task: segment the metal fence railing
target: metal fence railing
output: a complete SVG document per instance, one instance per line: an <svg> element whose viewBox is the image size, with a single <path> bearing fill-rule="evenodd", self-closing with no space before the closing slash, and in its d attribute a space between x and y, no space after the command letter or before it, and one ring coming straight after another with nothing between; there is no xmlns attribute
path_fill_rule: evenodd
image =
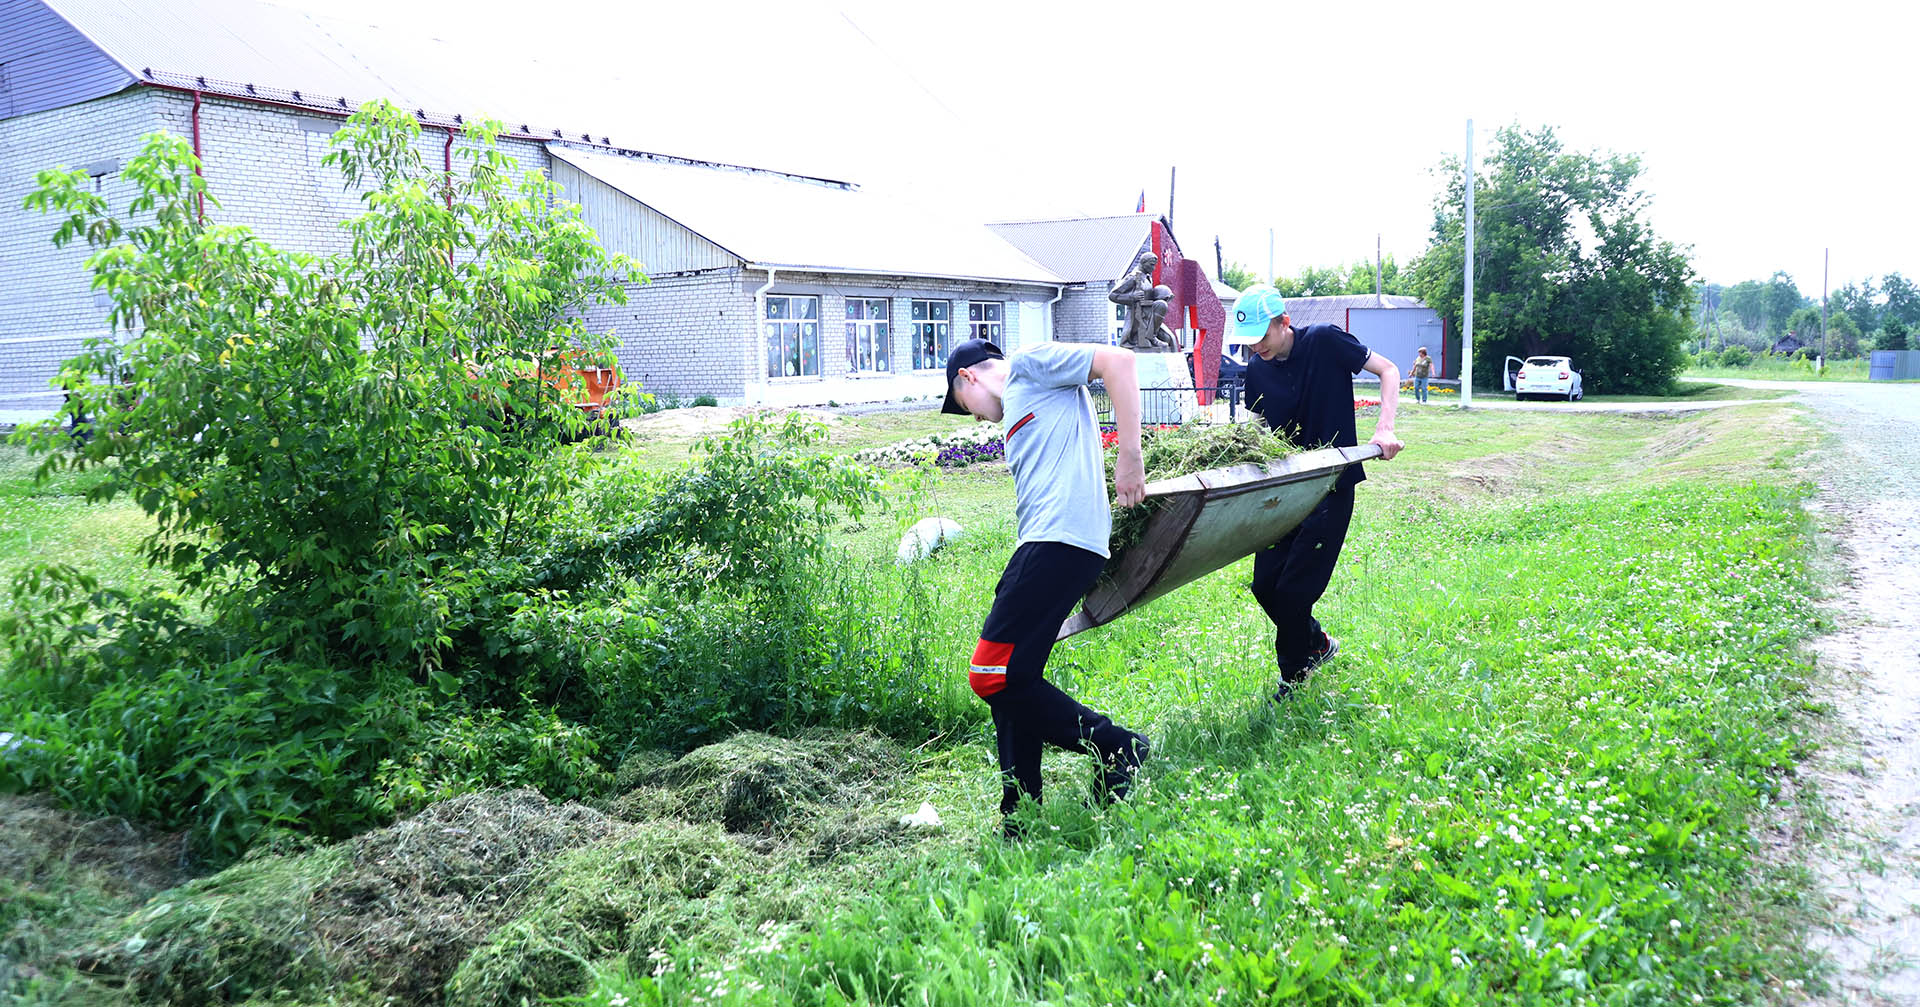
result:
<svg viewBox="0 0 1920 1007"><path fill-rule="evenodd" d="M1243 402L1243 385L1236 381L1211 387L1145 387L1141 389L1142 423L1152 425L1178 425L1195 421L1239 423L1245 410ZM1102 423L1111 423L1113 419L1111 401L1103 385L1096 381L1090 387L1098 420ZM1210 403L1205 406L1199 405L1204 392Z"/></svg>

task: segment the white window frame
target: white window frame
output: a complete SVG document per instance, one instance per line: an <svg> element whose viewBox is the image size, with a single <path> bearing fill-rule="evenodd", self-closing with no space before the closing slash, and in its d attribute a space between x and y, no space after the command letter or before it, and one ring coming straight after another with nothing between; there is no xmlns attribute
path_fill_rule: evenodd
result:
<svg viewBox="0 0 1920 1007"><path fill-rule="evenodd" d="M912 342L912 368L917 371L944 371L946 360L952 349L952 299L912 298L910 308L910 335ZM922 353L926 338L933 338L936 352L934 358ZM944 318L934 318L936 304L944 309Z"/></svg>
<svg viewBox="0 0 1920 1007"><path fill-rule="evenodd" d="M846 330L849 373L854 376L871 376L891 373L894 359L892 344L891 298L846 297L846 305L861 304L863 317L858 319L847 317ZM869 366L861 366L863 359L869 362ZM877 305L879 314L872 314Z"/></svg>
<svg viewBox="0 0 1920 1007"><path fill-rule="evenodd" d="M1006 321L1006 301L969 301L968 326L969 338L984 338L1005 349L1005 344L1003 340ZM989 309L997 309L998 319L989 320L984 317ZM983 317L976 318L976 314Z"/></svg>
<svg viewBox="0 0 1920 1007"><path fill-rule="evenodd" d="M813 379L821 378L819 344L821 327L819 315L820 297L816 295L788 294L767 294L765 298L765 316L762 320L763 349L772 350L777 340L782 364L797 362L796 373L787 373L783 365L780 373L773 373L772 362L768 360L768 380ZM813 343L812 371L806 371L805 345L806 331L810 326ZM800 314L801 306L810 306L811 315ZM776 315L776 303L780 306Z"/></svg>

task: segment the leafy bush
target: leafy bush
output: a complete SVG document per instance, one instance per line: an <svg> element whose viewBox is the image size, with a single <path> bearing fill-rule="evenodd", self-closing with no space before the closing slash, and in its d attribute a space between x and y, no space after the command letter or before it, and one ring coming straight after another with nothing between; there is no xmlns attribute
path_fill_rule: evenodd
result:
<svg viewBox="0 0 1920 1007"><path fill-rule="evenodd" d="M717 399L713 396L708 394L702 394L694 399L691 404L695 407L713 407L718 405Z"/></svg>
<svg viewBox="0 0 1920 1007"><path fill-rule="evenodd" d="M418 149L418 121L390 104L374 101L346 121L324 161L363 193L367 212L348 222L352 252L328 258L277 250L245 229L202 220L194 201L207 193L189 145L177 136L154 134L123 172L138 192L124 218L113 215L84 172L43 171L27 205L64 215L54 242L86 241L94 286L112 300L110 322L125 333L94 340L60 372L70 397L59 420L90 424L93 437L29 436L33 448L50 453L42 472L68 467L105 473L95 498L129 494L157 523L143 550L227 619L246 623L261 645L315 664L344 657L401 661L424 671L437 667L493 567L536 543L576 471L564 447L585 420L536 372L567 353L604 354L611 337L586 331L580 309L596 301L622 302L636 264L602 250L572 204L536 171L510 188L517 166L491 143L496 126L472 126L464 179L426 165Z"/></svg>
<svg viewBox="0 0 1920 1007"><path fill-rule="evenodd" d="M1743 346L1734 345L1725 347L1720 355L1719 364L1724 367L1745 367L1750 365L1754 358L1753 352Z"/></svg>
<svg viewBox="0 0 1920 1007"><path fill-rule="evenodd" d="M842 513L855 518L883 501L881 476L870 467L816 450L826 435L824 423L795 412L776 425L758 413L735 420L726 433L697 442L691 465L657 482L633 466L619 471L595 485L600 492L614 494L621 508L586 502L584 510L595 517L619 520L612 526L591 522L576 525L553 553L539 561L536 582L548 587L569 587L632 578L675 585L694 594L721 583L768 599L767 587L784 583L797 565L824 558L829 517ZM645 504L631 510L621 509L643 499Z"/></svg>
<svg viewBox="0 0 1920 1007"><path fill-rule="evenodd" d="M115 337L96 339L62 368L66 419L90 431L72 438L48 424L20 436L45 458L38 475L88 469L90 500L129 495L155 523L141 553L173 576L187 597L107 591L76 570L37 567L22 575L0 629L0 721L34 740L0 765L0 787L44 789L71 806L188 829L203 856L229 860L270 829L291 828L337 837L387 820L398 810L495 781L532 784L562 796L594 792L604 784L595 737L508 694L503 713L456 702L461 682L445 668L469 669L490 628L507 620L529 556L545 554L587 454L571 445L585 421L542 374L564 359L606 360L611 337L583 328L585 306L625 299L625 283L645 281L628 259L602 251L571 205L536 171L525 176L492 145L492 126L471 127L468 171L455 177L423 163L413 116L376 101L349 118L324 161L361 193L367 211L347 224L352 251L328 258L277 250L244 229L205 220L195 204L207 192L187 143L155 134L124 170L137 195L117 217L83 173L44 171L27 205L61 215L55 243L87 242L94 286L109 297Z"/></svg>
<svg viewBox="0 0 1920 1007"><path fill-rule="evenodd" d="M196 851L215 860L232 859L267 830L295 828L334 838L389 819L393 809L367 784L377 766L412 733L419 688L394 671L349 675L248 650L221 661L197 653L217 649L159 615L125 608L106 612L103 621L122 623L122 632L100 650L61 649L58 660L18 666L0 680L0 721L31 740L0 762L0 790L45 790L67 805L189 831ZM9 618L2 641L17 652L32 648L21 639L22 620Z"/></svg>

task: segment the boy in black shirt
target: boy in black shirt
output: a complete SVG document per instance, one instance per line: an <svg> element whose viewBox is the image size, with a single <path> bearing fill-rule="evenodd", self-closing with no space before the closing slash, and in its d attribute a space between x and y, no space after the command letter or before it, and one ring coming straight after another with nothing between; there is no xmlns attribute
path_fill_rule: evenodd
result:
<svg viewBox="0 0 1920 1007"><path fill-rule="evenodd" d="M1244 378L1247 401L1269 426L1303 449L1357 445L1352 378L1363 370L1380 377L1381 411L1370 443L1380 446L1382 460L1391 460L1403 446L1394 434L1400 376L1396 366L1335 325L1315 325L1297 330L1292 327L1283 298L1270 286L1256 285L1236 298L1226 343L1249 346L1251 354ZM1357 463L1344 472L1331 492L1295 530L1256 556L1251 591L1275 626L1275 651L1281 677L1275 698L1282 698L1315 667L1337 654L1338 645L1313 616L1313 607L1326 590L1349 527L1353 506L1353 486L1366 477Z"/></svg>

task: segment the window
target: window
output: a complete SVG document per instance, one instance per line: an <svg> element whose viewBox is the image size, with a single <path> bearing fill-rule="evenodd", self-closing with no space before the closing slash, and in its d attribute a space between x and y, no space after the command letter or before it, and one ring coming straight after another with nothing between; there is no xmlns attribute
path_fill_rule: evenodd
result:
<svg viewBox="0 0 1920 1007"><path fill-rule="evenodd" d="M775 377L818 376L819 368L818 340L819 326L818 318L819 298L810 296L767 296L764 325L767 359L767 376Z"/></svg>
<svg viewBox="0 0 1920 1007"><path fill-rule="evenodd" d="M890 312L889 301L885 299L865 299L847 298L846 303L846 328L848 369L853 372L886 372L891 369L890 358L889 322Z"/></svg>
<svg viewBox="0 0 1920 1007"><path fill-rule="evenodd" d="M1128 305L1116 303L1114 307L1114 317L1108 340L1110 345L1118 345L1124 337L1128 327L1129 312Z"/></svg>
<svg viewBox="0 0 1920 1007"><path fill-rule="evenodd" d="M923 370L944 369L951 346L950 301L914 299L911 303L911 334L914 344L913 368Z"/></svg>
<svg viewBox="0 0 1920 1007"><path fill-rule="evenodd" d="M969 302L969 337L986 339L1004 347L1002 339L1004 302Z"/></svg>

